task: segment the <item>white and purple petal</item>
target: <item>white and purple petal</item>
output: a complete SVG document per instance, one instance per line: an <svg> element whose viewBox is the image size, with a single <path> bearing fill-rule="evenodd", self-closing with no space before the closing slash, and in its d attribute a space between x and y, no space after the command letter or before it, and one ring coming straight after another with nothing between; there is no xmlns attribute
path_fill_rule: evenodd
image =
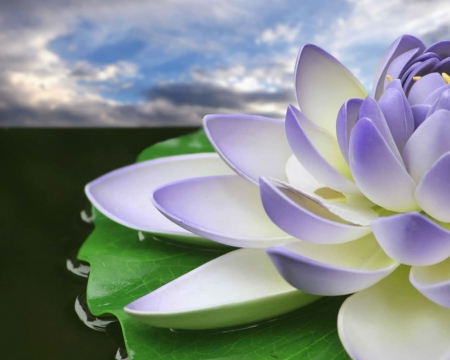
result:
<svg viewBox="0 0 450 360"><path fill-rule="evenodd" d="M350 165L355 181L365 196L375 203L391 211L403 212L418 208L414 200L415 184L403 166L394 155L389 147L372 121L364 117L358 121L352 132L350 142Z"/></svg>
<svg viewBox="0 0 450 360"><path fill-rule="evenodd" d="M285 280L293 286L308 293L320 295L331 296L347 294L364 289L374 284L390 274L399 264L387 256L381 249L372 235L350 242L330 245L308 243L303 241L271 247L267 251L278 270Z"/></svg>
<svg viewBox="0 0 450 360"><path fill-rule="evenodd" d="M409 267L401 266L392 274L373 286L357 293L346 299L340 309L338 317L338 331L341 341L350 357L354 359L377 360L401 360L450 359L450 310L440 306L428 300L413 287L408 280Z"/></svg>
<svg viewBox="0 0 450 360"><path fill-rule="evenodd" d="M427 213L438 220L446 223L450 222L450 152L441 156L431 168L426 172L416 190L415 197L417 204Z"/></svg>
<svg viewBox="0 0 450 360"><path fill-rule="evenodd" d="M450 57L450 41L446 40L444 41L440 41L428 47L424 52L429 52L437 54L441 59L446 59L444 58Z"/></svg>
<svg viewBox="0 0 450 360"><path fill-rule="evenodd" d="M204 118L204 128L207 135L215 149L222 158L237 174L242 176L253 183L257 184L260 176L266 176L281 179L286 179L285 172L285 165L292 152L286 139L283 121L276 120L259 116L241 115L209 115Z"/></svg>
<svg viewBox="0 0 450 360"><path fill-rule="evenodd" d="M102 213L111 219L123 225L140 231L171 235L175 235L179 240L182 236L186 241L197 242L207 241L176 225L164 217L151 203L151 195L154 189L166 183L182 179L201 176L222 175L233 173L223 162L217 154L204 153L199 154L165 157L135 164L119 169L104 175L88 184L85 190L87 196L93 205Z"/></svg>
<svg viewBox="0 0 450 360"><path fill-rule="evenodd" d="M319 204L308 197L298 192L293 191L279 185L274 184L265 178L260 178L260 189L262 202L266 212L272 221L283 230L294 237L311 242L323 244L335 244L355 240L369 234L371 230L369 226L359 226L350 224L337 216Z"/></svg>
<svg viewBox="0 0 450 360"><path fill-rule="evenodd" d="M410 265L425 266L432 265L447 259L450 255L450 231L442 227L425 216L415 211L410 213L400 214L387 217L379 217L371 222L371 226L374 234L380 245L389 256L398 261L404 264Z"/></svg>
<svg viewBox="0 0 450 360"><path fill-rule="evenodd" d="M403 151L403 157L406 168L408 172L417 184L419 184L423 176L442 155L450 151L450 111L444 110L438 110L428 118L420 125L407 142Z"/></svg>
<svg viewBox="0 0 450 360"><path fill-rule="evenodd" d="M379 101L379 105L383 113L393 138L399 150L402 150L406 142L412 134L414 130L414 118L409 104L403 91L392 88L385 90Z"/></svg>
<svg viewBox="0 0 450 360"><path fill-rule="evenodd" d="M295 240L276 226L267 216L261 202L259 188L236 175L195 178L171 183L154 190L153 203L163 214L178 225L198 235L222 244L239 247L260 248Z"/></svg>
<svg viewBox="0 0 450 360"><path fill-rule="evenodd" d="M386 73L386 76L384 80L384 88L385 91L389 83L387 76L388 75L393 79L397 80L401 78L407 68L406 64L407 65L421 53L421 48L416 48L405 52L394 59L390 65Z"/></svg>
<svg viewBox="0 0 450 360"><path fill-rule="evenodd" d="M421 53L425 49L425 45L418 39L412 36L408 35L403 35L394 41L386 51L383 55L378 64L375 73L373 87L373 95L376 100L380 98L383 92L384 87L384 83L387 73L389 67L393 61L404 53L413 49L419 48ZM403 61L404 61L404 66L406 66L410 60L406 56Z"/></svg>
<svg viewBox="0 0 450 360"><path fill-rule="evenodd" d="M318 299L318 297L297 290L285 282L278 273L263 249L240 249L228 253L213 260L201 266L127 305L124 309L127 314L143 322L157 327L194 330L220 328L252 323L275 317L306 305Z"/></svg>
<svg viewBox="0 0 450 360"><path fill-rule="evenodd" d="M450 308L450 258L435 265L429 266L415 266L411 268L410 275L410 280L413 286L427 298L443 307Z"/></svg>
<svg viewBox="0 0 450 360"><path fill-rule="evenodd" d="M335 168L321 155L308 138L300 125L301 121L299 118L305 116L293 106L289 106L287 110L285 124L288 141L294 153L299 161L318 181L335 190L345 193L360 193L354 182L347 178ZM274 176L271 177L282 180Z"/></svg>
<svg viewBox="0 0 450 360"><path fill-rule="evenodd" d="M294 77L297 100L301 110L307 118L319 126L327 130L335 136L336 130L335 125L336 117L341 106L344 102L350 98L364 98L367 94L366 90L355 76L343 65L339 61L322 49L314 45L308 44L303 47L298 55Z"/></svg>
<svg viewBox="0 0 450 360"><path fill-rule="evenodd" d="M343 104L338 114L336 122L336 133L339 146L342 154L347 162L349 164L348 151L351 131L356 123L361 106L363 102L363 99L354 98L347 101Z"/></svg>

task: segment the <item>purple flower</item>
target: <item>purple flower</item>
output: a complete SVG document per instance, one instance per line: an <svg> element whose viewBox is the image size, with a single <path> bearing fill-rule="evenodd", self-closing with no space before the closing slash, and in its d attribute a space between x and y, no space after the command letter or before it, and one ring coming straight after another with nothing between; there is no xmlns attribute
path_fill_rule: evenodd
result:
<svg viewBox="0 0 450 360"><path fill-rule="evenodd" d="M174 180L178 181L157 188L153 193L154 205L168 218L184 230L162 220L153 212L152 219L160 228L151 228L129 201L125 206L111 195L112 183L119 189L124 188L122 178L134 178L136 185L129 193L136 202L146 184L139 172L129 168L88 185L88 194L95 205L115 220L138 229L184 236L183 241L196 240L195 234L215 242L248 249L234 251L225 259L212 262L131 304L126 309L130 314L158 326L169 326L171 319L160 321L161 313L182 314L194 324L194 328L223 326L223 319L217 318L205 325L194 312L228 308L231 315L246 309L246 301L263 309L269 297L272 304L287 302L284 296L297 288L298 303L303 305L316 299L308 295L331 296L355 293L344 302L339 314L338 329L341 340L349 355L356 359L442 359L450 357L450 182L450 78L450 41L439 42L427 48L416 38L406 35L394 41L380 61L375 76L373 97L367 95L362 85L337 59L315 45L305 45L300 52L295 69L295 88L300 109L289 105L285 122L256 116L240 115L208 115L204 121L204 128L218 154L237 175L228 175L213 155L187 156L150 162L147 166L152 176L160 177L152 187ZM173 301L181 291L188 291L194 300L186 307L172 309L160 303ZM280 281L264 254L264 248L281 275L291 287L279 287ZM234 273L225 292L221 289L228 273ZM296 307L290 304L276 308L282 313ZM260 312L262 318L275 314L274 309ZM256 256L259 260L251 266L258 271L250 271L247 265ZM124 212L118 215L116 210L120 204ZM225 302L216 301L221 296L226 298ZM160 176L158 166L165 169ZM204 163L208 159L214 168Z"/></svg>

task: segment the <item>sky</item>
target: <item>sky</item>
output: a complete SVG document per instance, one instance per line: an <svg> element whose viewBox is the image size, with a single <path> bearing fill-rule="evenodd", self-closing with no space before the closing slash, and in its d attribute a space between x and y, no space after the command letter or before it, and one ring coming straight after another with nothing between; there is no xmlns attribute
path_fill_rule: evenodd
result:
<svg viewBox="0 0 450 360"><path fill-rule="evenodd" d="M289 0L268 1L260 0L195 1L190 0L16 0L0 1L0 127L25 126L39 127L200 126L203 116L213 113L244 113L283 119L287 106L296 103L293 86L294 64L299 51L306 42L316 44L335 56L353 72L371 93L372 77L378 60L389 45L400 35L409 34L419 37L427 45L450 38L450 2L446 0Z"/></svg>

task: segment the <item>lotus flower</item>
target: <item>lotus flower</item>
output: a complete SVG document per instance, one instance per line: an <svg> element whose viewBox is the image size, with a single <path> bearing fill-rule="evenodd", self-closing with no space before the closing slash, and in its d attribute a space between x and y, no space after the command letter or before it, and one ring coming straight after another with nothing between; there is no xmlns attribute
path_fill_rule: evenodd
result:
<svg viewBox="0 0 450 360"><path fill-rule="evenodd" d="M295 88L300 109L288 106L285 122L257 116L239 115L209 115L204 118L204 129L218 154L229 167L224 167L216 155L191 155L162 159L129 167L108 175L88 185L87 192L91 200L102 212L125 225L155 233L170 234L185 242L201 242L200 237L222 244L241 248L207 264L127 306L126 312L156 326L183 326L189 321L194 329L218 326L249 322L291 310L315 300L319 296L353 294L342 305L338 319L339 336L348 354L355 359L450 359L450 169L450 44L447 40L428 47L412 36L405 35L396 40L384 54L376 70L373 96L368 96L362 85L339 61L317 46L305 45L300 52L295 69ZM142 196L144 187L155 189L152 202L173 224L161 217ZM210 302L208 293L210 286L222 301ZM191 308L175 303L181 297ZM221 311L234 319L227 323Z"/></svg>

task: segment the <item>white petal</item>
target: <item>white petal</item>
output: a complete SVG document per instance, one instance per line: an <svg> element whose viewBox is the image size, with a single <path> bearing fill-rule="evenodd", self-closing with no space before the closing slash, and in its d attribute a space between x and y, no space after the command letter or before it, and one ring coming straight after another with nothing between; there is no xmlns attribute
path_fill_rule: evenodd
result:
<svg viewBox="0 0 450 360"><path fill-rule="evenodd" d="M351 98L365 98L367 93L363 86L351 72L335 58L322 49L314 45L308 44L303 47L300 52L297 59L295 74L296 94L301 111L312 121L319 126L327 130L335 136L336 132L336 120L339 109L344 102Z"/></svg>
<svg viewBox="0 0 450 360"><path fill-rule="evenodd" d="M111 219L125 226L141 231L169 235L173 239L189 242L214 244L210 241L201 238L176 225L164 217L153 205L151 201L151 195L154 189L168 182L200 176L231 174L232 172L223 162L217 154L204 153L160 158L127 166L104 175L88 184L85 189L87 197L98 210Z"/></svg>
<svg viewBox="0 0 450 360"><path fill-rule="evenodd" d="M216 151L231 168L238 174L257 185L260 176L265 176L285 179L285 165L292 152L287 141L284 129L284 121L281 121L258 116L242 115L209 115L204 118L204 127L205 131Z"/></svg>
<svg viewBox="0 0 450 360"><path fill-rule="evenodd" d="M166 216L180 226L205 238L227 245L239 247L264 247L295 240L272 223L266 214L260 199L259 188L246 181L238 176L232 175L190 179L168 184L157 189L153 194L153 200L156 207Z"/></svg>
<svg viewBox="0 0 450 360"><path fill-rule="evenodd" d="M444 307L450 308L450 259L448 259L433 266L412 266L410 274L410 280L413 286L425 296L432 301Z"/></svg>
<svg viewBox="0 0 450 360"><path fill-rule="evenodd" d="M248 324L275 317L306 305L318 299L319 297L301 292L291 286L284 281L276 270L264 250L250 249L240 249L217 258L126 306L124 310L131 316L141 321L156 327L183 329L202 329L221 328L244 324Z"/></svg>
<svg viewBox="0 0 450 360"><path fill-rule="evenodd" d="M350 242L338 244L315 244L302 241L270 247L267 251L278 270L286 281L295 287L309 293L314 294L328 296L342 295L359 291L373 285L394 271L399 264L387 256L379 246L372 234L363 238Z"/></svg>
<svg viewBox="0 0 450 360"><path fill-rule="evenodd" d="M450 355L450 310L437 305L427 299L416 290L408 280L409 267L399 267L393 274L371 287L353 295L344 302L340 310L338 318L338 330L340 338L346 350L353 359L376 360L403 360L448 359Z"/></svg>

